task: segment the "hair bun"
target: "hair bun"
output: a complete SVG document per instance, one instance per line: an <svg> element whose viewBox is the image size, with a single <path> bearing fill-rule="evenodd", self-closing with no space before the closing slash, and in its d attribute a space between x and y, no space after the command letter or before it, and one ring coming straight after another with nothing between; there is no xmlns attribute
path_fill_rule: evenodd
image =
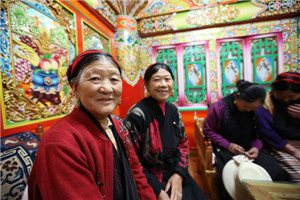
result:
<svg viewBox="0 0 300 200"><path fill-rule="evenodd" d="M254 84L248 81L243 80L239 80L236 84L237 87L239 92L243 91L244 90L250 86Z"/></svg>

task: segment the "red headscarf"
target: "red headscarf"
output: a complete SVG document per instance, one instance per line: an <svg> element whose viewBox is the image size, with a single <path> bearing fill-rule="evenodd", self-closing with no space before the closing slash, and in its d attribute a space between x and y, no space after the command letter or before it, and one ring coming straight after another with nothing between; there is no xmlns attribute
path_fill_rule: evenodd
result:
<svg viewBox="0 0 300 200"><path fill-rule="evenodd" d="M297 84L300 84L300 74L296 72L283 72L285 73L278 74L276 78L273 83L281 82L285 82Z"/></svg>
<svg viewBox="0 0 300 200"><path fill-rule="evenodd" d="M103 51L99 50L88 50L83 52L76 57L71 65L70 64L67 73L68 78L69 82L73 77L74 79L74 73L77 69L77 72L82 66L83 65L78 65L82 59L88 55L93 54L98 54L109 57L117 66L120 72L121 72L121 68L118 62L114 57L107 53Z"/></svg>

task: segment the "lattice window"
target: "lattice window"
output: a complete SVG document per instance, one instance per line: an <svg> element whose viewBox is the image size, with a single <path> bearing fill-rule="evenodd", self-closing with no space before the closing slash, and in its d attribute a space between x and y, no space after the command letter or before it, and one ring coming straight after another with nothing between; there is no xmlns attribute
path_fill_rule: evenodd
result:
<svg viewBox="0 0 300 200"><path fill-rule="evenodd" d="M265 87L268 92L271 88L271 84L276 77L277 74L281 72L283 68L282 63L282 58L278 55L282 54L282 38L281 33L276 33L272 34L260 35L242 38L217 40L217 48L219 68L219 74L220 78L219 87L219 95L225 96L236 90L236 82L241 79L242 79L261 84Z"/></svg>
<svg viewBox="0 0 300 200"><path fill-rule="evenodd" d="M275 78L276 78L278 62L278 46L277 37L268 37L266 38L250 39L251 49L251 54L253 70L253 81L264 85L267 89L268 90L270 89L270 85Z"/></svg>
<svg viewBox="0 0 300 200"><path fill-rule="evenodd" d="M222 79L222 84L221 82L222 92L222 96L226 96L236 90L236 83L239 79L243 79L243 55L244 57L243 48L244 44L243 40L238 40L234 41L229 41L221 42L220 45L220 60L222 75L221 73Z"/></svg>
<svg viewBox="0 0 300 200"><path fill-rule="evenodd" d="M206 72L206 62L205 45L203 44L201 45L195 45L187 46L183 47L183 62L185 74L185 81L184 79L185 85L185 100L187 104L204 103L205 103L207 99L207 95Z"/></svg>
<svg viewBox="0 0 300 200"><path fill-rule="evenodd" d="M156 47L153 48L154 62L162 62L168 64L172 69L175 78L174 85L174 96L167 100L175 104L183 109L206 109L206 104L210 103L208 82L209 82L207 75L207 66L209 66L208 59L208 46L207 42L200 42L196 43L192 43L172 45L168 46Z"/></svg>
<svg viewBox="0 0 300 200"><path fill-rule="evenodd" d="M162 62L166 64L170 67L171 67L174 77L174 97L171 97L166 101L174 103L178 103L178 87L177 68L177 52L176 48L169 48L167 49L158 49L156 52L157 57L156 58L156 62Z"/></svg>

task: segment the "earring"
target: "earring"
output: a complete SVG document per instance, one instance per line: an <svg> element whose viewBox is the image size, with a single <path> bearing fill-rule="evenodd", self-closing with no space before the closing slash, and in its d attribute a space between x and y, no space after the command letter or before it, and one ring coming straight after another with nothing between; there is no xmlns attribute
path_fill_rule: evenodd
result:
<svg viewBox="0 0 300 200"><path fill-rule="evenodd" d="M236 104L236 100L234 100L233 103Z"/></svg>
<svg viewBox="0 0 300 200"><path fill-rule="evenodd" d="M174 97L174 89L172 89L171 94L172 97Z"/></svg>
<svg viewBox="0 0 300 200"><path fill-rule="evenodd" d="M148 90L144 90L146 91L144 93L145 97L149 97L150 95Z"/></svg>

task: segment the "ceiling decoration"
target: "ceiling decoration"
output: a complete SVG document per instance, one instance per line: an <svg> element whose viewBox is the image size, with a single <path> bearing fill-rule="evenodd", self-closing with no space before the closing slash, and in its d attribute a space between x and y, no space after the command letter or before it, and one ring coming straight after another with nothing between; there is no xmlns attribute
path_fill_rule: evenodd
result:
<svg viewBox="0 0 300 200"><path fill-rule="evenodd" d="M138 20L139 19L150 17L154 17L159 15L170 14L176 12L178 12L191 9L195 7L195 3L194 5L190 0L179 0L181 1L175 0L151 0L147 3L149 4L139 13L135 16Z"/></svg>
<svg viewBox="0 0 300 200"><path fill-rule="evenodd" d="M289 17L296 16L300 11L300 1L294 0L287 0L283 1L277 0L253 0L249 1L241 0L85 0L91 7L97 10L100 14L106 18L116 27L116 21L117 15L128 15L133 17L137 20L138 28L138 32L141 37L145 37L193 29L230 23L242 23L242 21L256 20L263 17L268 17L273 19L276 15L289 15Z"/></svg>
<svg viewBox="0 0 300 200"><path fill-rule="evenodd" d="M129 15L135 17L139 13L147 6L149 1L147 0L110 0L106 0L106 1L115 11L117 15Z"/></svg>

